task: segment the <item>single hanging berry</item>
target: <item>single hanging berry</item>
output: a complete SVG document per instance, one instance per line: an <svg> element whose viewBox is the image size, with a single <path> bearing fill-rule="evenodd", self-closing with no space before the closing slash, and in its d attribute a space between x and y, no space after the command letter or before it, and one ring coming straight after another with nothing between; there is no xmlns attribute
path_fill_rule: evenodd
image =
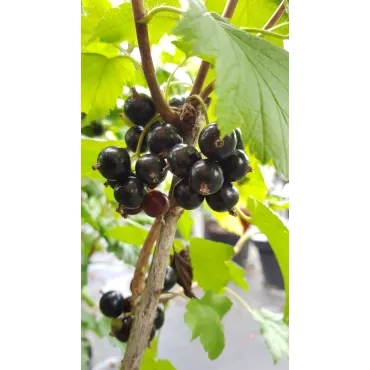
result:
<svg viewBox="0 0 370 370"><path fill-rule="evenodd" d="M123 107L125 116L133 123L140 126L144 126L155 116L156 112L156 108L152 99L148 95L141 93L139 94L133 87L133 96L132 96L126 100Z"/></svg>
<svg viewBox="0 0 370 370"><path fill-rule="evenodd" d="M165 292L166 292L173 288L176 283L177 279L177 275L175 271L171 266L167 266L165 276L164 283L162 291Z"/></svg>
<svg viewBox="0 0 370 370"><path fill-rule="evenodd" d="M126 342L128 341L133 322L134 317L131 315L132 316L127 316L123 318L120 325L117 323L115 327L112 327L112 331L117 340L121 342Z"/></svg>
<svg viewBox="0 0 370 370"><path fill-rule="evenodd" d="M123 301L122 305L122 309L124 313L128 313L132 311L131 296L126 297Z"/></svg>
<svg viewBox="0 0 370 370"><path fill-rule="evenodd" d="M100 310L104 316L112 318L115 318L122 314L123 310L123 304L124 298L123 296L120 292L116 291L109 291L105 293L104 293L101 298L99 304L99 306Z"/></svg>
<svg viewBox="0 0 370 370"><path fill-rule="evenodd" d="M117 202L128 208L136 208L140 207L143 201L146 191L143 184L135 177L130 177L121 185L117 185L114 190L114 197Z"/></svg>
<svg viewBox="0 0 370 370"><path fill-rule="evenodd" d="M236 147L237 141L236 135L234 131L231 134L221 138L219 129L217 127L216 123L211 123L203 128L199 136L198 144L202 153L207 157L211 159L219 160L225 158L231 154L232 154Z"/></svg>
<svg viewBox="0 0 370 370"><path fill-rule="evenodd" d="M230 182L237 181L245 177L245 176L249 171L249 160L246 154L242 150L236 149L231 155L224 159L219 162L223 170L225 181Z"/></svg>
<svg viewBox="0 0 370 370"><path fill-rule="evenodd" d="M153 217L157 217L165 213L169 210L169 205L170 207L168 196L163 193L159 191L155 190L151 191L149 191L145 196L143 202L142 207L144 211L148 216Z"/></svg>
<svg viewBox="0 0 370 370"><path fill-rule="evenodd" d="M97 164L93 166L93 169L99 171L104 178L111 180L117 180L122 179L128 176L131 171L131 162L130 157L127 150L123 148L115 146L110 146L103 149L99 154L97 160Z"/></svg>
<svg viewBox="0 0 370 370"><path fill-rule="evenodd" d="M125 135L125 139L126 145L129 150L133 152L136 152L139 141L141 135L144 130L143 127L139 126L133 126L127 131ZM146 135L143 140L140 153L146 152L148 150L147 143L147 135Z"/></svg>
<svg viewBox="0 0 370 370"><path fill-rule="evenodd" d="M168 102L170 106L179 108L181 106L185 103L186 98L182 96L172 96L174 97L170 98L169 102Z"/></svg>
<svg viewBox="0 0 370 370"><path fill-rule="evenodd" d="M135 167L136 176L146 185L150 186L157 185L165 180L167 172L166 169L166 164L165 160L157 155L151 154L147 154L140 157L137 161Z"/></svg>
<svg viewBox="0 0 370 370"><path fill-rule="evenodd" d="M162 308L158 306L156 312L155 318L154 321L154 325L157 330L161 329L164 323L165 318L165 314Z"/></svg>
<svg viewBox="0 0 370 370"><path fill-rule="evenodd" d="M167 155L170 149L174 147L175 145L183 142L182 138L175 127L170 124L166 123L156 127L149 132L148 139L148 146L151 153L159 155L165 158Z"/></svg>
<svg viewBox="0 0 370 370"><path fill-rule="evenodd" d="M224 177L223 172L220 166L215 162L211 160L207 159L208 160L201 160L195 163L191 170L189 179L191 188L199 194L206 196L213 194L220 190L222 186L224 181Z"/></svg>
<svg viewBox="0 0 370 370"><path fill-rule="evenodd" d="M181 178L189 177L188 176L192 167L197 161L202 159L201 155L195 147L191 145L181 143L176 145L169 151L167 159L170 166L170 169L172 173Z"/></svg>
<svg viewBox="0 0 370 370"><path fill-rule="evenodd" d="M239 193L237 189L234 185L228 183L224 184L220 191L214 194L213 194L206 198L207 203L211 209L217 212L225 212L230 210L238 203L239 199Z"/></svg>
<svg viewBox="0 0 370 370"><path fill-rule="evenodd" d="M192 210L198 208L202 203L204 199L204 196L195 191L191 188L188 179L183 179L175 185L173 192L174 199L181 207L187 210Z"/></svg>

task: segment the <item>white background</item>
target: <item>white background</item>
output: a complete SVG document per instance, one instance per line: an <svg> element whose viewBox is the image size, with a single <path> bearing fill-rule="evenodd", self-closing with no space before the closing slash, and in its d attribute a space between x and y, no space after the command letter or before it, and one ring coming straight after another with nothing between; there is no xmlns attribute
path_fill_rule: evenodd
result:
<svg viewBox="0 0 370 370"><path fill-rule="evenodd" d="M65 369L80 369L80 38L80 1L3 1L0 10L0 150L1 154L0 209L1 214L0 275L1 292L0 307L0 334L2 341L0 369L44 368ZM370 6L367 1L344 1L306 2L292 0L290 7L291 20L289 49L290 53L290 221L290 368L301 370L347 368L368 369L368 335L370 324L368 317L369 249L369 158L370 97L369 90L369 25Z"/></svg>

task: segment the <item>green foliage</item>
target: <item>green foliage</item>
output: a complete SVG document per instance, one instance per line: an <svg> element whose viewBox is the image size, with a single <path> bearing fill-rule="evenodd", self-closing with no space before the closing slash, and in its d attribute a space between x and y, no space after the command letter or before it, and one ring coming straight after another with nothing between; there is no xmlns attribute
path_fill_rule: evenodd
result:
<svg viewBox="0 0 370 370"><path fill-rule="evenodd" d="M140 370L176 370L176 369L169 360L157 360L156 357L156 352L155 350L151 348L147 348L144 353L144 355L140 368Z"/></svg>
<svg viewBox="0 0 370 370"><path fill-rule="evenodd" d="M231 278L232 281L241 288L247 290L249 290L249 286L245 279L244 280L245 271L244 269L232 261L227 261L226 265L227 264Z"/></svg>
<svg viewBox="0 0 370 370"><path fill-rule="evenodd" d="M88 370L89 352L89 341L88 343L85 339L81 338L81 370Z"/></svg>
<svg viewBox="0 0 370 370"><path fill-rule="evenodd" d="M111 3L107 0L82 0L83 8L86 13L90 16L99 18L104 12L112 7Z"/></svg>
<svg viewBox="0 0 370 370"><path fill-rule="evenodd" d="M181 236L184 240L189 240L192 230L194 221L190 215L190 211L184 211L178 223L178 230Z"/></svg>
<svg viewBox="0 0 370 370"><path fill-rule="evenodd" d="M120 56L109 58L104 55L89 53L81 55L81 111L86 113L89 120L90 121L103 117L109 114L109 110L115 107L117 98L122 96L122 89L125 84L132 85L136 74L136 69L131 59L126 56Z"/></svg>
<svg viewBox="0 0 370 370"><path fill-rule="evenodd" d="M288 356L289 348L289 327L281 320L281 316L262 308L263 309L257 310L252 310L252 315L256 321L260 324L260 331L264 338L266 344L273 357L275 365L286 353Z"/></svg>
<svg viewBox="0 0 370 370"><path fill-rule="evenodd" d="M260 201L250 198L248 202L248 208L252 216L253 224L258 227L261 232L266 235L272 248L277 260L283 276L286 295L286 300L284 312L284 321L289 322L289 231L287 227L276 213Z"/></svg>
<svg viewBox="0 0 370 370"><path fill-rule="evenodd" d="M92 169L92 165L96 163L99 152L103 149L108 146L116 146L125 147L125 141L100 140L86 139L81 139L81 177L93 179L94 178L99 180L103 183L104 181L102 177L99 172Z"/></svg>
<svg viewBox="0 0 370 370"><path fill-rule="evenodd" d="M232 302L226 297L215 295L212 291L208 291L202 299L198 300L193 299L189 301L186 307L187 310L184 317L184 320L192 331L192 341L198 337L199 337L202 345L207 353L209 358L212 360L216 359L222 353L225 344L223 327L221 320L227 311L231 308Z"/></svg>
<svg viewBox="0 0 370 370"><path fill-rule="evenodd" d="M246 144L262 163L267 163L272 160L278 172L289 177L288 132L288 91L289 87L288 60L288 52L263 39L239 30L217 15L208 13L205 7L198 0L189 0L190 8L181 19L174 30L175 35L182 36L182 41L175 43L184 51L191 50L193 54L216 63L216 84L215 89L217 97L216 113L219 124L224 133L228 133L237 127L241 128Z"/></svg>
<svg viewBox="0 0 370 370"><path fill-rule="evenodd" d="M190 239L190 257L193 270L193 279L198 282L199 286L206 290L213 289L216 293L227 284L230 279L230 272L227 264L226 263L234 254L232 246L228 244L220 243L194 237Z"/></svg>
<svg viewBox="0 0 370 370"><path fill-rule="evenodd" d="M106 232L106 236L110 237L116 240L133 245L138 246L142 246L148 234L148 230L138 226L130 225L123 226L118 226L111 229Z"/></svg>

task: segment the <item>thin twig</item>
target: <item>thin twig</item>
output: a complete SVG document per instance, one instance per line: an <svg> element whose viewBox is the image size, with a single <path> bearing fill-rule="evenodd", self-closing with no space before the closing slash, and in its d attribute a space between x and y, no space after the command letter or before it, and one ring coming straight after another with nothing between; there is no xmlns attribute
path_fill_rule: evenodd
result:
<svg viewBox="0 0 370 370"><path fill-rule="evenodd" d="M135 157L138 158L140 157L142 145L144 141L145 137L149 131L152 126L156 123L157 123L160 118L160 115L157 115L146 124L144 129L141 134L138 142L135 154Z"/></svg>
<svg viewBox="0 0 370 370"><path fill-rule="evenodd" d="M178 119L177 115L169 106L162 95L156 76L154 65L152 60L148 32L148 26L145 24L141 24L137 22L145 16L144 4L144 0L132 0L132 7L135 23L136 31L141 58L143 71L151 94L151 96L158 111L166 122L174 122Z"/></svg>
<svg viewBox="0 0 370 370"><path fill-rule="evenodd" d="M175 74L179 69L180 68L188 61L189 57L186 57L174 70L169 77L167 81L166 89L165 93L165 97L166 101L168 99L169 91L170 86L173 78L174 78Z"/></svg>
<svg viewBox="0 0 370 370"><path fill-rule="evenodd" d="M145 275L146 269L153 246L158 237L160 229L161 223L161 219L157 218L151 228L143 245L139 255L134 274L132 286L132 297L131 301L134 306L136 303L136 298L141 295L144 289L145 285Z"/></svg>
<svg viewBox="0 0 370 370"><path fill-rule="evenodd" d="M215 85L215 79L208 84L200 94L200 97L204 100L211 94L214 89Z"/></svg>
<svg viewBox="0 0 370 370"><path fill-rule="evenodd" d="M267 30L273 27L279 20L285 12L285 7L284 0L283 0L267 22L263 27L263 30ZM260 34L256 35L259 36L260 36Z"/></svg>
<svg viewBox="0 0 370 370"><path fill-rule="evenodd" d="M187 99L189 100L193 99L196 100L201 107L202 108L205 119L207 126L210 122L209 121L207 110L207 108L202 98L198 95L192 95Z"/></svg>

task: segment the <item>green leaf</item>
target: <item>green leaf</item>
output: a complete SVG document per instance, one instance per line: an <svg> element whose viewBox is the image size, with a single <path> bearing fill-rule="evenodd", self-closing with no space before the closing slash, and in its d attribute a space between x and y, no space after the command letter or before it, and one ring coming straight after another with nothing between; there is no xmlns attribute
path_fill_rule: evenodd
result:
<svg viewBox="0 0 370 370"><path fill-rule="evenodd" d="M120 56L109 58L101 54L85 53L81 55L81 111L86 113L89 120L91 121L108 115L110 110L114 108L118 97L122 96L123 87L126 83L130 83L136 74L136 70L131 60L125 56Z"/></svg>
<svg viewBox="0 0 370 370"><path fill-rule="evenodd" d="M140 370L176 370L176 369L169 360L156 360L156 353L154 349L150 348L146 348L140 368Z"/></svg>
<svg viewBox="0 0 370 370"><path fill-rule="evenodd" d="M117 7L106 10L93 28L88 42L98 39L102 42L111 43L119 43L125 40L132 41L136 36L131 5L131 4L126 2Z"/></svg>
<svg viewBox="0 0 370 370"><path fill-rule="evenodd" d="M110 237L116 240L129 244L137 246L142 246L148 234L148 230L141 228L137 226L130 225L121 226L115 227L111 229L106 232L106 236Z"/></svg>
<svg viewBox="0 0 370 370"><path fill-rule="evenodd" d="M260 201L250 198L248 202L248 209L252 216L253 223L268 239L276 258L282 273L286 295L286 300L284 312L284 319L287 323L289 316L289 231L287 227L276 213Z"/></svg>
<svg viewBox="0 0 370 370"><path fill-rule="evenodd" d="M275 364L285 355L283 354L289 355L289 328L282 320L280 315L273 313L263 308L259 310L252 310L252 315L256 321L258 321L260 325L260 331L264 338L266 344L268 348L272 355Z"/></svg>
<svg viewBox="0 0 370 370"><path fill-rule="evenodd" d="M229 298L222 295L216 294L211 290L208 290L205 294L199 301L202 305L211 307L214 311L216 311L220 318L221 320L225 314L229 311L232 305L232 301Z"/></svg>
<svg viewBox="0 0 370 370"><path fill-rule="evenodd" d="M206 290L213 289L216 293L227 284L231 277L229 269L226 263L234 254L233 247L230 245L194 237L190 239L190 257L193 270L193 280L198 282L199 286Z"/></svg>
<svg viewBox="0 0 370 370"><path fill-rule="evenodd" d="M184 37L180 40L190 46L193 54L209 61L216 61L216 82L215 91L217 96L216 113L221 130L224 134L229 133L237 127L241 128L245 142L263 165L272 160L278 172L289 178L289 148L288 135L289 107L289 55L287 51L276 46L265 40L238 29L216 14L210 14L198 0L189 0L190 8L179 21L174 31L176 35Z"/></svg>
<svg viewBox="0 0 370 370"><path fill-rule="evenodd" d="M150 42L157 45L159 41L165 33L170 35L172 30L175 25L177 20L179 17L178 15L170 12L161 12L156 15L148 25ZM179 0L146 0L145 3L146 6L149 10L157 6L163 6L163 5L176 7L181 9L181 5Z"/></svg>
<svg viewBox="0 0 370 370"><path fill-rule="evenodd" d="M184 211L178 223L178 230L184 240L189 240L192 230L194 221L190 215L190 211Z"/></svg>
<svg viewBox="0 0 370 370"><path fill-rule="evenodd" d="M103 55L109 58L111 58L119 55L119 52L115 45L104 43L97 41L95 41L88 44L88 45L83 48L82 53L86 53L99 54Z"/></svg>
<svg viewBox="0 0 370 370"><path fill-rule="evenodd" d="M103 149L108 146L116 146L125 147L125 143L120 141L104 140L82 139L81 142L81 178L93 178L98 179L102 181L102 184L106 180L100 175L99 171L95 171L91 168L96 163L99 152Z"/></svg>
<svg viewBox="0 0 370 370"><path fill-rule="evenodd" d="M111 8L112 7L111 3L107 0L82 0L83 7L85 12L89 15L97 17L100 17L103 12Z"/></svg>
<svg viewBox="0 0 370 370"><path fill-rule="evenodd" d="M228 261L227 263L231 277L231 280L242 289L249 290L249 286L247 282L244 280L245 270L232 261Z"/></svg>
<svg viewBox="0 0 370 370"><path fill-rule="evenodd" d="M224 337L223 326L220 320L219 314L211 307L203 304L197 300L193 299L186 305L187 310L184 316L184 320L192 331L192 341L198 337L199 337L202 345L208 354L208 357L212 360L216 359L222 352L224 348Z"/></svg>

